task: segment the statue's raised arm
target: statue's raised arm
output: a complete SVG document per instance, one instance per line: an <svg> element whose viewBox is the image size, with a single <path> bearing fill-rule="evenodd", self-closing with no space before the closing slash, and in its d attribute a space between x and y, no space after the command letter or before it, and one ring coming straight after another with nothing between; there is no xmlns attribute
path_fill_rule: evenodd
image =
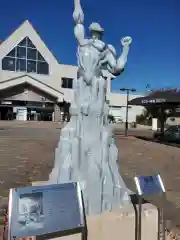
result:
<svg viewBox="0 0 180 240"><path fill-rule="evenodd" d="M108 63L107 67L109 71L110 72L114 75L116 76L120 74L124 69L126 64L129 51L131 43L132 43L132 38L130 37L125 37L121 39L122 51L122 52L118 59L117 59L116 55L116 51L113 46L109 45L108 46L109 50L107 56L107 63Z"/></svg>
<svg viewBox="0 0 180 240"><path fill-rule="evenodd" d="M80 45L83 45L85 41L85 37L84 20L84 15L80 2L80 0L74 0L74 7L73 18L75 22L74 33L77 40Z"/></svg>

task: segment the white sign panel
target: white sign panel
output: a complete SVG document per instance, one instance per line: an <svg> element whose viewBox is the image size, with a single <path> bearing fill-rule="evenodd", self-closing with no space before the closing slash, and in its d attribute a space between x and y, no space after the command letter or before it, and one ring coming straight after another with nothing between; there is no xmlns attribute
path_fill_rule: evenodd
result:
<svg viewBox="0 0 180 240"><path fill-rule="evenodd" d="M26 121L27 119L27 108L25 107L18 107L17 110L16 120Z"/></svg>
<svg viewBox="0 0 180 240"><path fill-rule="evenodd" d="M158 127L158 119L156 118L152 118L152 129L153 131L157 131Z"/></svg>

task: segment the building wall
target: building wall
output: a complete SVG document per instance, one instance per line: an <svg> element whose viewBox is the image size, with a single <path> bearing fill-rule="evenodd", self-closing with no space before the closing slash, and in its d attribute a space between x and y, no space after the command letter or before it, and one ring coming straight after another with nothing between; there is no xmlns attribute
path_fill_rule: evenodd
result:
<svg viewBox="0 0 180 240"><path fill-rule="evenodd" d="M124 106L120 107L116 107L110 106L110 114L112 114L118 122L119 121L125 122L126 120L126 107ZM134 106L129 106L128 113L128 122L131 123L136 121L136 116L141 114L143 109L142 107Z"/></svg>
<svg viewBox="0 0 180 240"><path fill-rule="evenodd" d="M43 83L63 93L68 100L69 97L71 101L72 98L72 90L70 89L65 89L61 87L61 78L65 77L68 78L75 78L76 76L77 71L77 67L73 66L67 66L59 64L55 72L53 72L49 75L43 75L32 73L28 73L28 75L33 77L33 78L37 79ZM1 82L3 82L10 79L20 79L26 73L20 72L15 72L5 71L0 68L0 90L2 85ZM2 57L0 57L0 62L2 62Z"/></svg>
<svg viewBox="0 0 180 240"><path fill-rule="evenodd" d="M23 86L19 86L12 89L3 91L0 95L0 98L4 100L9 100L13 101L14 100L20 101L43 102L51 102L55 101L55 99L47 94L47 95L43 92L31 86L25 86L21 85Z"/></svg>
<svg viewBox="0 0 180 240"><path fill-rule="evenodd" d="M108 91L107 94L107 100L109 100L110 110L110 114L111 114L117 119L121 119L124 123L126 119L126 111L127 99L127 95L123 93L115 93ZM128 113L128 121L129 123L137 121L136 120L136 116L142 113L144 107L138 106L129 106ZM129 96L129 100L131 100L138 97L142 97L144 95L130 94Z"/></svg>

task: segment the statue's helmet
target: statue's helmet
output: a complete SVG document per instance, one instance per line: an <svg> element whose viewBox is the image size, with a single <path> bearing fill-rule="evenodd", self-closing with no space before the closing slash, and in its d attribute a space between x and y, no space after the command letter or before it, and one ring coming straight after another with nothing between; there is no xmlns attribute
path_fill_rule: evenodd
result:
<svg viewBox="0 0 180 240"><path fill-rule="evenodd" d="M94 32L103 33L104 31L104 30L100 25L99 23L93 22L95 23L91 23L91 25L89 27L90 32Z"/></svg>

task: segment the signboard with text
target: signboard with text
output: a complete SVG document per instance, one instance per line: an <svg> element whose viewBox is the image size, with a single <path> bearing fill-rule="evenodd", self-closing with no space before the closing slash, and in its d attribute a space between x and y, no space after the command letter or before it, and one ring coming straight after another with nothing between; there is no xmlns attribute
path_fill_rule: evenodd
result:
<svg viewBox="0 0 180 240"><path fill-rule="evenodd" d="M137 191L139 195L143 195L145 196L159 194L165 192L165 190L164 185L160 176L161 175L154 175L152 176L143 176L135 177L134 179L136 186Z"/></svg>
<svg viewBox="0 0 180 240"><path fill-rule="evenodd" d="M60 236L63 231L66 231L78 229L81 233L81 229L85 226L83 205L81 191L78 183L66 183L64 184L57 184L41 186L34 186L22 188L12 189L10 190L9 203L9 240L11 239L24 237L31 236L41 236L51 234L51 238Z"/></svg>

